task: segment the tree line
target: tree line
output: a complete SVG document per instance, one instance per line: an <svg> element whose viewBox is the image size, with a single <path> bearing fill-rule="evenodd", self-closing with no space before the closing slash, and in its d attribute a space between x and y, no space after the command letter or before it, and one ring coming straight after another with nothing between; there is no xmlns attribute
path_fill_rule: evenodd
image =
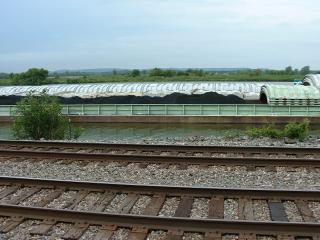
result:
<svg viewBox="0 0 320 240"><path fill-rule="evenodd" d="M223 72L217 71L205 71L202 69L193 69L181 70L156 68L149 70L141 70L137 69L122 71L113 70L113 72L103 75L88 75L84 73L75 73L78 75L60 75L56 73L50 74L48 70L41 68L31 68L25 72L13 74L0 74L0 78L4 79L0 82L3 85L4 80L8 79L6 85L39 85L61 83L83 83L106 82L129 82L140 81L144 82L149 81L229 81L290 81L297 78L301 79L305 75L309 73L319 73L311 70L309 66L305 66L300 69L293 69L292 66L288 66L282 70L256 69L250 69L234 71L227 71Z"/></svg>

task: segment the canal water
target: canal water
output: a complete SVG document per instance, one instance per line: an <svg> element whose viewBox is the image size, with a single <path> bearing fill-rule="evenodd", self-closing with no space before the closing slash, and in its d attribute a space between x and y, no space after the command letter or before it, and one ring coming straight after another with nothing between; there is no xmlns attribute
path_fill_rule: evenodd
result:
<svg viewBox="0 0 320 240"><path fill-rule="evenodd" d="M79 139L80 140L112 140L148 138L161 139L168 137L170 138L175 137L207 136L233 136L245 133L248 128L256 125L249 124L201 124L191 123L187 124L183 123L179 124L171 124L159 123L155 124L135 123L88 123L84 124L77 124L76 126L83 128L83 132ZM13 139L10 128L10 124L0 124L0 139ZM319 126L312 126L311 135L320 135Z"/></svg>

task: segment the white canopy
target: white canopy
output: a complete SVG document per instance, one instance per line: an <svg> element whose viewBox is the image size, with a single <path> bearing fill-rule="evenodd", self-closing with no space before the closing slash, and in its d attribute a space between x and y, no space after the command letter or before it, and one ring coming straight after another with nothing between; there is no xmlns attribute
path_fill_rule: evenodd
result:
<svg viewBox="0 0 320 240"><path fill-rule="evenodd" d="M165 96L177 92L187 94L202 94L208 92L216 92L223 95L228 95L233 94L238 96L247 100L255 100L259 99L259 95L262 85L267 84L264 82L176 82L154 83L140 83L110 83L88 84L57 84L37 86L6 86L0 87L0 96L8 96L10 95L23 96L27 95L30 91L40 92L47 88L49 94L51 95L70 98L76 96L84 98L106 97L115 96L133 95L138 96ZM271 85L288 85L293 83L278 82Z"/></svg>

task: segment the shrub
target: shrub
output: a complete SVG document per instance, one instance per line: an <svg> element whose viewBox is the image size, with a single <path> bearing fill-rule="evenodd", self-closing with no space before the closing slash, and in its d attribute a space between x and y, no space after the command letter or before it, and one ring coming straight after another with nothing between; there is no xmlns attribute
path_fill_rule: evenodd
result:
<svg viewBox="0 0 320 240"><path fill-rule="evenodd" d="M67 138L72 139L78 139L81 135L83 132L83 128L79 127L76 127L72 126L69 122L69 137Z"/></svg>
<svg viewBox="0 0 320 240"><path fill-rule="evenodd" d="M279 138L283 136L283 132L275 127L275 125L267 125L260 128L252 128L247 130L248 135L254 137L264 137Z"/></svg>
<svg viewBox="0 0 320 240"><path fill-rule="evenodd" d="M246 131L249 136L254 137L267 137L276 138L287 137L293 139L298 139L302 142L309 134L310 129L309 122L306 118L303 122L299 123L295 122L289 123L285 125L284 129L280 130L275 127L275 125L267 125L260 128L253 128L249 129Z"/></svg>
<svg viewBox="0 0 320 240"><path fill-rule="evenodd" d="M42 68L40 69L36 68L32 68L27 71L22 73L16 74L11 74L10 77L11 83L14 85L41 85L47 83L46 78L47 80L48 74L48 70Z"/></svg>
<svg viewBox="0 0 320 240"><path fill-rule="evenodd" d="M284 135L289 138L296 139L294 138L301 140L299 141L303 141L309 134L310 129L309 124L310 124L309 120L305 119L303 122L299 123L290 123L285 126L284 131Z"/></svg>
<svg viewBox="0 0 320 240"><path fill-rule="evenodd" d="M140 76L141 72L140 74L140 70L136 69L132 70L132 72L130 74L131 77L136 77Z"/></svg>
<svg viewBox="0 0 320 240"><path fill-rule="evenodd" d="M64 139L72 137L68 129L70 126L68 122L68 118L61 113L62 107L58 102L57 98L49 96L46 91L41 92L43 93L37 95L31 92L22 100L18 102L14 122L12 129L14 137L21 139L32 139L36 140L43 139L49 140L56 139ZM76 133L77 136L80 133Z"/></svg>

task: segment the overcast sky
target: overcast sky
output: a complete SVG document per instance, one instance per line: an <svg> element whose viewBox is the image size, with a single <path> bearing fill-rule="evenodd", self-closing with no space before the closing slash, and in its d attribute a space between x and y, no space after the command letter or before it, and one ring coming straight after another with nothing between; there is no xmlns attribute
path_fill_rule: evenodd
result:
<svg viewBox="0 0 320 240"><path fill-rule="evenodd" d="M31 67L43 67L50 70L63 69L77 69L106 67L117 68L187 67L230 67L271 68L279 69L291 64L295 68L300 68L305 65L310 65L312 69L320 69L320 0L315 0L0 0L0 72L10 72L23 71Z"/></svg>

